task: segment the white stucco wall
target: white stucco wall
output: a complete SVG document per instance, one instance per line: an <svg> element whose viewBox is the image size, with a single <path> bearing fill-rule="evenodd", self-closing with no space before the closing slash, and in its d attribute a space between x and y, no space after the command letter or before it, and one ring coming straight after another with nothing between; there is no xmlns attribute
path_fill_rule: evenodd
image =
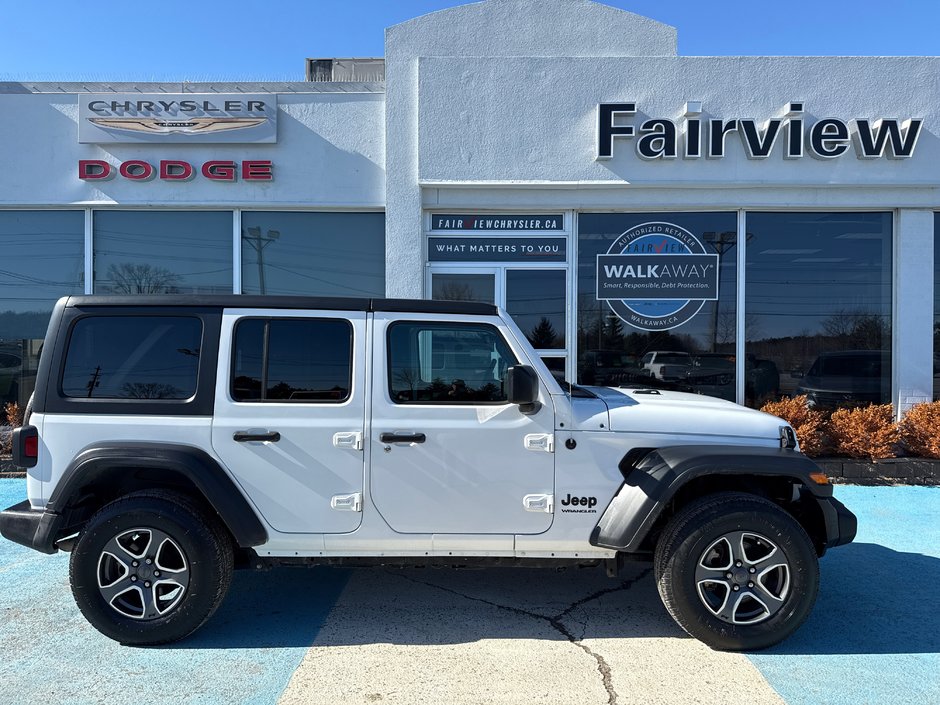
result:
<svg viewBox="0 0 940 705"><path fill-rule="evenodd" d="M388 177L386 191L387 271L400 273L388 282L388 295L415 298L423 296L422 260L414 254L421 251L421 218L422 200L418 164L420 147L426 131L439 132L440 127L431 119L419 121L419 58L424 57L537 57L542 56L581 57L672 56L676 54L676 29L650 19L585 0L487 0L426 15L389 28L386 33L386 124ZM567 87L556 85L557 96L562 97ZM448 105L457 106L448 97L441 97ZM485 99L489 90L473 99ZM527 78L520 76L520 85Z"/></svg>
<svg viewBox="0 0 940 705"><path fill-rule="evenodd" d="M279 94L278 141L272 144L247 144L189 145L184 143L91 145L78 143L78 102L76 94L0 94L0 130L8 146L4 151L4 167L0 172L0 207L90 204L150 205L283 206L358 208L382 208L385 195L384 96L380 93ZM101 159L116 165L127 159L142 159L156 166L161 159L181 159L196 165L197 176L190 182L161 181L135 182L117 176L105 182L88 182L78 179L79 159ZM248 159L271 160L274 164L273 182L213 182L198 175L199 166L207 160L233 160L237 162Z"/></svg>
<svg viewBox="0 0 940 705"><path fill-rule="evenodd" d="M619 183L626 187L660 185L697 188L703 185L785 187L804 186L935 186L938 182L935 166L940 156L940 59L847 57L812 58L736 57L543 58L425 57L419 62L418 103L420 131L419 174L420 182L552 182ZM785 124L769 157L748 160L739 134L727 135L725 157L644 161L635 155L636 138L615 140L613 159L595 161L598 102L636 102L638 115L630 120L637 129L646 117L673 119L682 131L686 101L702 101L702 119L755 118L760 126L768 118L784 118L789 101L804 102L804 131L821 118L925 118L914 158L858 160L852 147L841 157L822 161L807 154L799 159L783 159Z"/></svg>

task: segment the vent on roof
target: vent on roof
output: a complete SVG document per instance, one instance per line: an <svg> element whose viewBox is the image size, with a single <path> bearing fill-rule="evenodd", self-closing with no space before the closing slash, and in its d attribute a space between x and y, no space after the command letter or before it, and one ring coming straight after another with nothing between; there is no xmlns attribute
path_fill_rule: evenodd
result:
<svg viewBox="0 0 940 705"><path fill-rule="evenodd" d="M306 80L316 82L353 82L366 83L385 82L385 63L383 58L349 58L311 59L307 58L306 63Z"/></svg>

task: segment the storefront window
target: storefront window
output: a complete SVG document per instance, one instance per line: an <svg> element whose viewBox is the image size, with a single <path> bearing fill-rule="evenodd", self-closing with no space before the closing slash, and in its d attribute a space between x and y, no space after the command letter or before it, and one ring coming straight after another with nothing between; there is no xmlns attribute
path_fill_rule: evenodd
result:
<svg viewBox="0 0 940 705"><path fill-rule="evenodd" d="M242 217L242 294L261 294L367 297L385 295L385 213L243 212Z"/></svg>
<svg viewBox="0 0 940 705"><path fill-rule="evenodd" d="M233 272L232 241L232 213L227 211L95 211L94 216L94 293L99 294L217 294L232 293Z"/></svg>
<svg viewBox="0 0 940 705"><path fill-rule="evenodd" d="M566 271L561 269L551 270L533 270L506 270L506 310L527 337L531 345L537 350L565 349Z"/></svg>
<svg viewBox="0 0 940 705"><path fill-rule="evenodd" d="M80 211L0 211L0 330L0 424L4 423L3 405L14 401L23 408L34 388L39 355L51 311L58 297L83 293L84 214Z"/></svg>
<svg viewBox="0 0 940 705"><path fill-rule="evenodd" d="M737 219L736 213L586 213L578 216L577 381L583 384L618 386L650 386L691 392L735 400L735 375Z"/></svg>
<svg viewBox="0 0 940 705"><path fill-rule="evenodd" d="M771 397L805 394L811 405L823 409L889 402L891 381L891 254L892 240L891 213L748 213L745 324L747 359L747 404L757 407Z"/></svg>

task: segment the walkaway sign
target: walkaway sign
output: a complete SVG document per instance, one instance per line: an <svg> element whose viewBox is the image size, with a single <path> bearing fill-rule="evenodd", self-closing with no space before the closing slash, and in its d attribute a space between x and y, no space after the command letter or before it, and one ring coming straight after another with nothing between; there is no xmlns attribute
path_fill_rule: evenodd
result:
<svg viewBox="0 0 940 705"><path fill-rule="evenodd" d="M616 315L632 327L647 331L669 330L687 323L699 312L707 300L717 300L719 255L709 251L691 232L671 223L649 222L634 227L620 235L611 245L607 253L598 255L596 266L596 300L604 301Z"/></svg>
<svg viewBox="0 0 940 705"><path fill-rule="evenodd" d="M562 231L564 227L562 214L536 215L503 214L491 215L468 214L431 214L431 230L438 231L461 230L506 231Z"/></svg>
<svg viewBox="0 0 940 705"><path fill-rule="evenodd" d="M79 142L96 144L119 143L276 143L277 96L273 94L192 94L135 94L79 94Z"/></svg>
<svg viewBox="0 0 940 705"><path fill-rule="evenodd" d="M517 262L528 261L551 262L566 262L566 239L562 237L530 237L526 238L518 237L486 238L474 237L430 237L428 241L428 262Z"/></svg>

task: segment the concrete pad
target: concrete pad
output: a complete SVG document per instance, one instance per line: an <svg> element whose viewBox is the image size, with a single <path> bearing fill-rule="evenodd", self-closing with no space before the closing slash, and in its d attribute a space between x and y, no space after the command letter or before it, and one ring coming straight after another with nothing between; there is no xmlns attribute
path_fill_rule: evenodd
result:
<svg viewBox="0 0 940 705"><path fill-rule="evenodd" d="M608 579L601 569L497 569L473 571L442 569L360 569L353 571L346 588L282 696L281 705L329 703L628 703L725 703L732 701L775 704L783 702L744 656L717 653L684 635L662 608L647 566L630 566L618 580Z"/></svg>

